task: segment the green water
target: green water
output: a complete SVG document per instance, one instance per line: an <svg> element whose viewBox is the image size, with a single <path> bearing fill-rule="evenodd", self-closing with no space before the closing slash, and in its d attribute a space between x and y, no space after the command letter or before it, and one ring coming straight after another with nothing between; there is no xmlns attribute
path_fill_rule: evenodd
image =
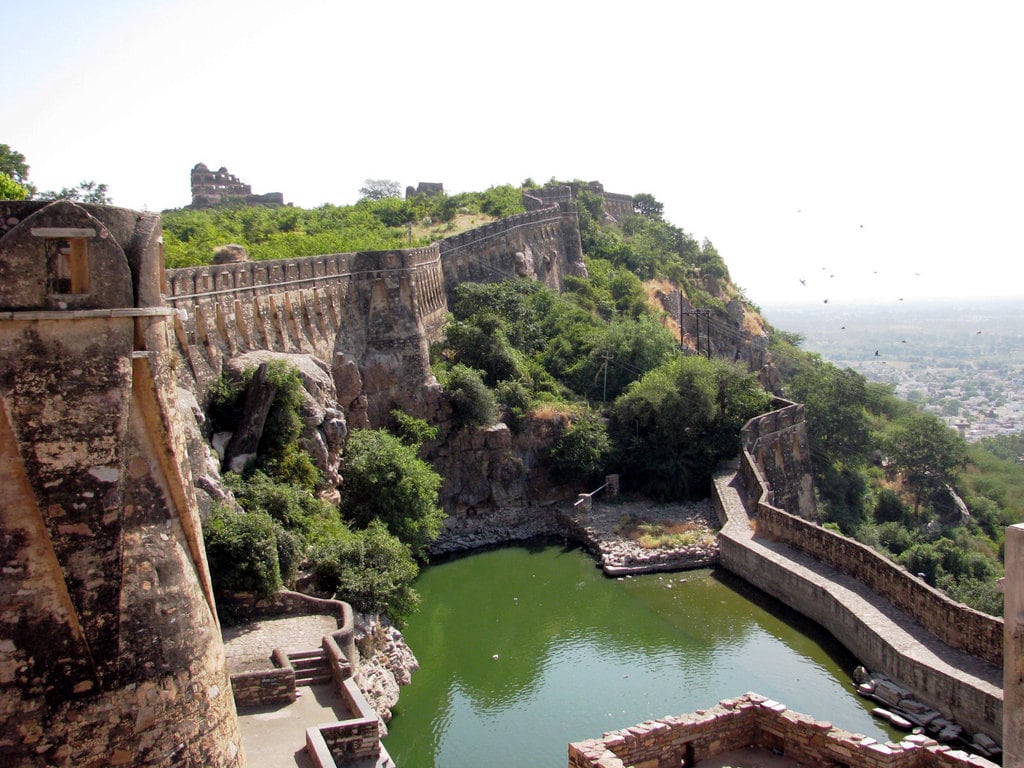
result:
<svg viewBox="0 0 1024 768"><path fill-rule="evenodd" d="M754 691L849 730L887 740L894 737L869 716L870 705L853 694L850 676L857 662L823 631L767 596L724 572L707 570L615 580L604 577L589 556L575 549L549 544L486 551L426 568L416 584L424 602L404 632L422 667L404 689L384 743L400 768L565 768L569 743L654 718L706 708L726 698Z"/></svg>

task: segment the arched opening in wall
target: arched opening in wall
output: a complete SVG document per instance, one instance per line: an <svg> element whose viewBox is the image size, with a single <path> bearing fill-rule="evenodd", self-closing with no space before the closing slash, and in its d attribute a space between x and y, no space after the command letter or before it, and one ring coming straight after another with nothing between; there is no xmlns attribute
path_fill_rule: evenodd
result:
<svg viewBox="0 0 1024 768"><path fill-rule="evenodd" d="M46 258L47 294L88 294L90 289L88 239L96 236L96 230L91 228L36 228L32 230L33 236L43 239Z"/></svg>

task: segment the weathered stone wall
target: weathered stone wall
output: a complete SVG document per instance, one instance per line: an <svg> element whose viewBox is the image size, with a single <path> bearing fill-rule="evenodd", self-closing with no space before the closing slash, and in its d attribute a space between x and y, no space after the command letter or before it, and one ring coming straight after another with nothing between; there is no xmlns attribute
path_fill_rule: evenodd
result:
<svg viewBox="0 0 1024 768"><path fill-rule="evenodd" d="M814 494L811 456L806 427L804 405L776 398L774 410L749 421L741 431L741 442L744 452L750 455L761 474L766 501L808 519L816 519L816 504ZM750 488L763 487L753 483Z"/></svg>
<svg viewBox="0 0 1024 768"><path fill-rule="evenodd" d="M757 508L757 531L759 535L791 546L864 583L914 618L946 644L994 664L1001 665L1003 656L1003 621L956 602L865 545L786 511L790 509L804 510L805 487L803 478L810 479L805 428L802 440L798 437L803 419L803 405L791 404L752 420L743 428L743 452L740 465L749 509Z"/></svg>
<svg viewBox="0 0 1024 768"><path fill-rule="evenodd" d="M592 181L584 185L563 185L526 189L522 193L523 204L527 211L531 211L556 205L575 202L577 189L583 189L602 198L604 219L618 222L635 213L633 196L624 194L606 192L600 181Z"/></svg>
<svg viewBox="0 0 1024 768"><path fill-rule="evenodd" d="M7 766L96 765L244 766L183 435L179 427L169 342L169 310L159 305L163 276L157 216L59 201L52 203L3 203L0 247L0 461L0 528L5 576L0 585L0 764ZM59 273L70 266L70 283ZM46 271L36 275L33 261Z"/></svg>
<svg viewBox="0 0 1024 768"><path fill-rule="evenodd" d="M898 744L885 743L837 728L830 723L788 710L783 704L749 693L741 697L722 701L713 708L686 715L658 719L606 734L601 738L569 744L568 768L675 768L694 765L724 753L749 747L772 751L797 764L829 768L940 768L976 768L995 765L988 761L948 747L922 736L909 736Z"/></svg>
<svg viewBox="0 0 1024 768"><path fill-rule="evenodd" d="M168 302L179 311L174 323L178 342L200 394L223 370L224 360L254 350L309 354L329 364L345 365L344 360L352 361L361 379L355 386L356 394L364 394L375 418L387 413L392 401L415 400L430 376L427 343L439 337L447 308L439 247L433 246L408 250L325 255L296 259L200 266L167 271ZM338 392L352 390L338 381Z"/></svg>
<svg viewBox="0 0 1024 768"><path fill-rule="evenodd" d="M585 275L576 208L568 202L504 218L467 232L442 240L440 244L446 290L450 301L458 284L462 282L496 282L521 277L535 279L553 289L560 290L566 275Z"/></svg>
<svg viewBox="0 0 1024 768"><path fill-rule="evenodd" d="M1004 750L1004 763L1007 767L1024 765L1024 524L1017 524L1006 528L1005 549L1006 576L1003 582L1005 586L1004 667L1004 738L1002 746Z"/></svg>

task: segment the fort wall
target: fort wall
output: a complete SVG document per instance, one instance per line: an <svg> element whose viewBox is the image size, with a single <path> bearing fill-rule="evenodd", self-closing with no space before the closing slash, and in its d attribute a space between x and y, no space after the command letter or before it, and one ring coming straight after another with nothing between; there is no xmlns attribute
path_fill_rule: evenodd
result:
<svg viewBox="0 0 1024 768"><path fill-rule="evenodd" d="M441 241L440 245L446 291L450 301L454 296L455 289L460 282L497 282L521 277L535 279L552 289L561 290L566 275L585 275L576 208L571 203L563 202L501 219Z"/></svg>
<svg viewBox="0 0 1024 768"><path fill-rule="evenodd" d="M1003 657L1003 621L956 602L871 548L804 518L809 468L801 469L804 460L789 461L788 457L806 456L806 430L800 430L803 420L803 405L792 404L751 420L743 429L743 451L740 464L748 509L756 509L758 535L790 546L858 580L911 616L948 645L994 664L1001 665Z"/></svg>
<svg viewBox="0 0 1024 768"><path fill-rule="evenodd" d="M173 322L179 346L201 396L210 382L222 373L224 360L254 350L308 354L333 366L336 357L356 361L371 405L386 414L391 402L413 399L429 377L428 342L439 338L447 307L439 248L436 244L424 248L390 251L335 254L294 259L209 265L167 271L168 301L177 311Z"/></svg>
<svg viewBox="0 0 1024 768"><path fill-rule="evenodd" d="M169 309L159 303L164 279L158 217L126 210L60 202L0 203L0 488L0 526L5 576L0 586L0 763L6 766L93 765L244 766L244 762L174 390Z"/></svg>
<svg viewBox="0 0 1024 768"><path fill-rule="evenodd" d="M720 564L825 627L867 667L891 676L913 690L921 700L950 715L967 728L1001 739L1003 710L998 670L1002 663L1002 621L952 601L870 549L768 502L768 498L798 498L799 488L786 490L782 485L799 473L779 470L773 485L745 439L735 485L727 485L728 471L715 479L712 496L724 524L719 538ZM770 456L786 456L802 415L802 407L780 401L783 408L752 420L744 429L747 438L760 435L759 450ZM919 623L927 632L891 623L883 607L875 607L876 594ZM833 569L826 574L798 561L801 556ZM739 510L731 509L730 496L735 495ZM777 549L777 543L793 548L787 552ZM930 639L928 633L946 645Z"/></svg>

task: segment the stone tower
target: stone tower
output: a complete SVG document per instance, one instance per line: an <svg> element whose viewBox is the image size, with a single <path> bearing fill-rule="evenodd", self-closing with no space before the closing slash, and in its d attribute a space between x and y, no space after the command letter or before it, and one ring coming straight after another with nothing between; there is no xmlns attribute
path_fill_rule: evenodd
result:
<svg viewBox="0 0 1024 768"><path fill-rule="evenodd" d="M168 328L173 311L163 304L163 267L159 216L120 209L61 202L0 202L0 619L0 766L31 766L245 766L188 465L178 421Z"/></svg>

